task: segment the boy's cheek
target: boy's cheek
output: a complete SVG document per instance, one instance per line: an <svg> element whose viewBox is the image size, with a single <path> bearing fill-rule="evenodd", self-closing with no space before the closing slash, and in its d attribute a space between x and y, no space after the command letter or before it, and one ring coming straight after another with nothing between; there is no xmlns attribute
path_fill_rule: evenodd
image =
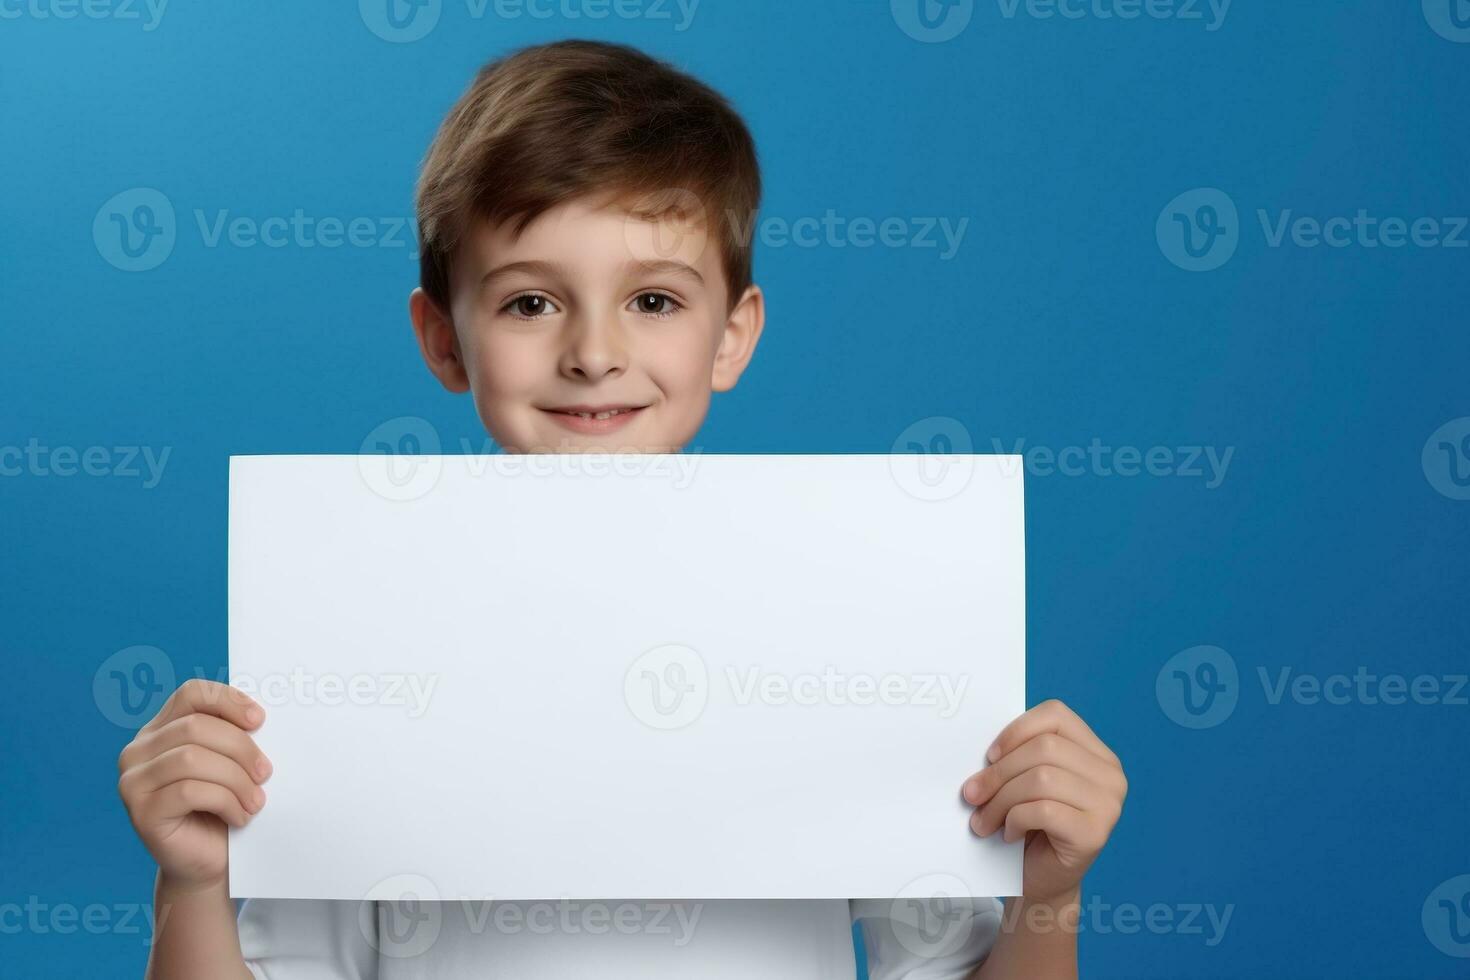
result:
<svg viewBox="0 0 1470 980"><path fill-rule="evenodd" d="M514 396L524 393L525 397L556 375L557 367L556 353L545 343L529 337L509 338L487 330L481 330L463 339L461 348L472 389L479 395Z"/></svg>
<svg viewBox="0 0 1470 980"><path fill-rule="evenodd" d="M707 390L702 399L684 403L677 414L677 418L670 420L670 431L657 441L661 446L666 445L671 452L689 448L700 428L707 413L709 398Z"/></svg>
<svg viewBox="0 0 1470 980"><path fill-rule="evenodd" d="M498 444L507 445L523 442L535 433L533 380L540 375L533 372L536 363L511 348L497 351L494 346L472 345L464 349L464 364L477 414L486 430Z"/></svg>

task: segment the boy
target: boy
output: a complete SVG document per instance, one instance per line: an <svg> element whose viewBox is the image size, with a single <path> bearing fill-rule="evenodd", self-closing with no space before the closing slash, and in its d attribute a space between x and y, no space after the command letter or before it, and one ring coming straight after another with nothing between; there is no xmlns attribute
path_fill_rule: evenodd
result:
<svg viewBox="0 0 1470 980"><path fill-rule="evenodd" d="M757 210L761 183L752 140L736 112L705 85L627 47L567 41L526 50L486 67L447 117L427 155L418 190L422 282L409 299L411 318L425 364L449 391L470 393L485 428L507 452L678 451L698 432L713 392L732 389L753 355L765 321L763 293L752 281L750 243L738 234ZM1024 894L1001 916L997 901L946 909L940 923L960 940L936 945L924 927L894 920L889 901L717 901L677 904L678 919L692 927L680 944L664 930L557 929L548 903L506 903L543 928L496 928L504 920L447 905L428 944L413 937L413 908L363 909L355 902L249 900L237 919L227 892L227 826L243 826L261 809L270 766L249 735L265 718L261 707L232 687L190 680L121 753L119 790L140 837L159 863L155 907L170 909L152 950L148 975L158 980L457 977L851 978L855 971L850 925L861 922L872 977L1063 977L1076 975L1076 920L1081 880L1120 815L1126 784L1118 759L1073 712L1053 701L1012 721L986 753L988 768L956 776L975 833L1026 839Z"/></svg>

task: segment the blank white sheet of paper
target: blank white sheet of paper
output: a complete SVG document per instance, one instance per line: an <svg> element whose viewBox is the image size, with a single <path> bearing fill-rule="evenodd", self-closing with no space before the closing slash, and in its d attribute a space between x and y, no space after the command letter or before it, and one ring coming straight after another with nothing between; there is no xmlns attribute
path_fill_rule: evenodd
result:
<svg viewBox="0 0 1470 980"><path fill-rule="evenodd" d="M1023 847L972 834L959 788L1004 725L1024 710L1024 468L1016 455L670 455L638 456L249 456L230 459L229 652L231 682L257 697L268 714L255 739L274 765L266 806L247 828L230 831L230 893L235 897L399 899L404 875L441 900L890 898L923 894L1018 895Z"/></svg>

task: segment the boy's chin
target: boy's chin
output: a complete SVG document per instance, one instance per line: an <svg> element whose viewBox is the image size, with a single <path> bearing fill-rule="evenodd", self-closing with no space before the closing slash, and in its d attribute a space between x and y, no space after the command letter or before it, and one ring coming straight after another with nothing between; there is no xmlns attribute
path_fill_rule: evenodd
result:
<svg viewBox="0 0 1470 980"><path fill-rule="evenodd" d="M502 448L506 454L518 455L558 454L575 455L630 455L680 453L680 447L617 444L610 443L602 445L571 445L541 446L525 449L507 446Z"/></svg>
<svg viewBox="0 0 1470 980"><path fill-rule="evenodd" d="M539 432L528 436L499 438L495 440L507 454L647 454L680 452L682 448L678 441L650 439L646 433L631 433L584 434L569 432Z"/></svg>

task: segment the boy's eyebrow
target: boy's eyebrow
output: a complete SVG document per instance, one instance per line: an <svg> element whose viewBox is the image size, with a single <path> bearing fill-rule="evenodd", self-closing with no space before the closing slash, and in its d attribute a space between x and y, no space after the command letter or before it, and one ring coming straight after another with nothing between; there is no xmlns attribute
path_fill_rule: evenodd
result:
<svg viewBox="0 0 1470 980"><path fill-rule="evenodd" d="M524 260L504 264L488 271L480 280L480 288L484 289L496 280L522 273L549 278L565 278L566 269L558 263L541 260Z"/></svg>
<svg viewBox="0 0 1470 980"><path fill-rule="evenodd" d="M643 275L658 275L663 274L681 276L692 279L700 285L704 285L704 279L697 269L685 263L673 260L659 260L655 261L635 261L628 264L629 271Z"/></svg>

